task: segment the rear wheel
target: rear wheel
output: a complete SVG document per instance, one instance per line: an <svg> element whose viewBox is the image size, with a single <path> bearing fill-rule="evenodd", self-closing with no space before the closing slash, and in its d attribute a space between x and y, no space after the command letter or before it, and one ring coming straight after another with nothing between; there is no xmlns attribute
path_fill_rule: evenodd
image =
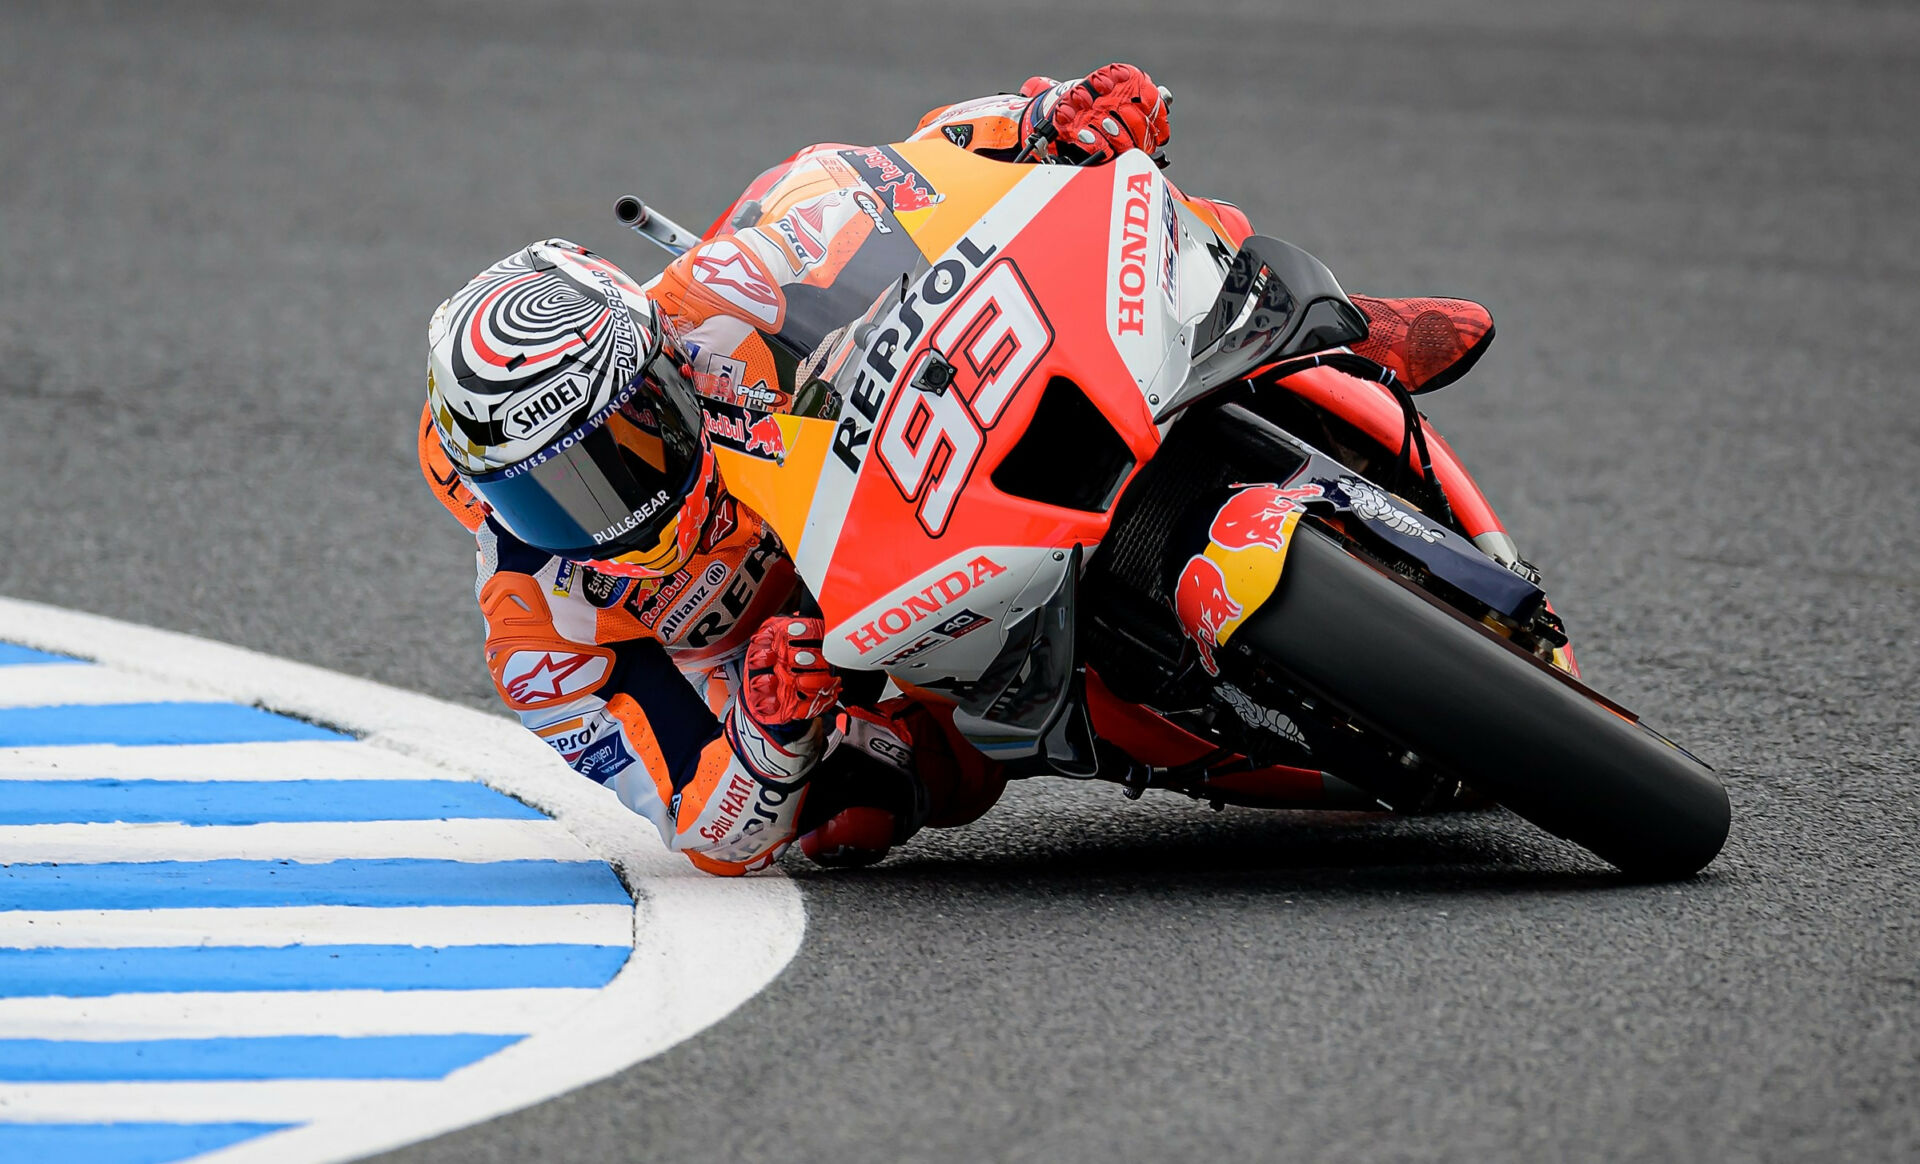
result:
<svg viewBox="0 0 1920 1164"><path fill-rule="evenodd" d="M1683 877L1701 869L1718 854L1727 836L1731 812L1725 789L1708 768L1662 738L1614 713L1571 681L1564 681L1486 629L1346 552L1327 535L1303 525L1292 543L1277 592L1231 640L1363 722L1492 796L1526 819L1595 853L1631 875L1649 878Z"/></svg>

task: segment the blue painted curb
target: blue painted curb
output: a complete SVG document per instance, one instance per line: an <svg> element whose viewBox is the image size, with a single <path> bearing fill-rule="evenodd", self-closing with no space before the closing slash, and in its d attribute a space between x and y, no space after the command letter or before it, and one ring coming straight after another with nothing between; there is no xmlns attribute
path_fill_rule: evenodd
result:
<svg viewBox="0 0 1920 1164"><path fill-rule="evenodd" d="M89 997L138 992L483 989L598 987L611 980L630 955L630 947L568 944L425 947L386 945L316 945L273 947L148 947L0 949L0 996L50 996Z"/></svg>
<svg viewBox="0 0 1920 1164"><path fill-rule="evenodd" d="M278 781L194 781L100 779L84 780L7 781L0 803L0 825L125 822L132 823L174 822L195 825L241 825L276 822L352 822L459 819L547 819L539 811L480 783L451 780L377 780L325 779Z"/></svg>

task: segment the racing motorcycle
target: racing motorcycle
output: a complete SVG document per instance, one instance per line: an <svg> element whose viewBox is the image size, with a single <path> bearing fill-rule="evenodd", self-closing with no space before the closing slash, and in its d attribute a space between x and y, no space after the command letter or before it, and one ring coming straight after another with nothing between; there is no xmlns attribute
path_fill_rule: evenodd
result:
<svg viewBox="0 0 1920 1164"><path fill-rule="evenodd" d="M1704 763L1583 683L1563 624L1479 489L1391 372L1348 351L1369 325L1326 267L1299 247L1257 234L1237 246L1137 151L1101 167L1016 165L983 158L936 139L869 148L815 147L760 177L706 234L772 223L801 241L824 173L872 224L832 275L789 286L772 344L792 397L779 412L709 400L709 427L727 489L771 523L825 620L830 663L953 707L955 727L1014 773L1116 781L1133 797L1162 788L1221 804L1283 807L1361 805L1416 812L1487 797L1639 878L1683 877L1704 868L1723 847L1731 815L1726 791ZM615 209L626 223L677 254L700 239L629 195Z"/></svg>

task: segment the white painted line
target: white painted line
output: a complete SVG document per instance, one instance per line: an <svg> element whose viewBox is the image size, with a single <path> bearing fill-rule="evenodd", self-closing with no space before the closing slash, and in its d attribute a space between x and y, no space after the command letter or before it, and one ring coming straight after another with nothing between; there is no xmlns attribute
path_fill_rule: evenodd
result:
<svg viewBox="0 0 1920 1164"><path fill-rule="evenodd" d="M511 720L379 684L194 638L31 603L0 598L0 637L352 730L384 757L482 781L553 815L595 855L613 865L636 895L633 955L591 1002L505 1050L435 1082L382 1082L26 1084L0 1086L0 1120L79 1121L251 1121L304 1123L200 1157L199 1164L318 1164L371 1154L493 1117L591 1083L683 1041L719 1021L767 985L796 954L804 929L804 911L793 883L779 875L729 879L708 877L661 847L651 825L619 804L611 792L571 773L546 746ZM80 763L112 763L106 753L154 750L70 748L62 772L78 771ZM50 763L21 749L0 754L0 771ZM301 745L279 744L252 763Z"/></svg>
<svg viewBox="0 0 1920 1164"><path fill-rule="evenodd" d="M162 702L201 702L217 700L221 697L208 692L184 688L178 684L85 663L52 663L0 666L0 708L38 706Z"/></svg>
<svg viewBox="0 0 1920 1164"><path fill-rule="evenodd" d="M146 910L0 911L0 948L85 948L223 946L264 947L359 944L428 946L555 944L628 944L632 939L633 909L625 905L547 905L537 906L356 907L352 906L258 907Z"/></svg>
<svg viewBox="0 0 1920 1164"><path fill-rule="evenodd" d="M462 861L539 860L582 861L597 859L556 820L455 819L435 821L277 822L246 825L200 826L171 823L76 823L0 826L0 851L8 862L73 864L217 860L282 860L305 863L352 859L414 858Z"/></svg>
<svg viewBox="0 0 1920 1164"><path fill-rule="evenodd" d="M0 1038L63 1039L93 1041L303 1035L371 1036L417 1034L526 1034L550 1026L592 1002L597 989L555 989L169 993L131 994L91 998L37 997L0 999ZM11 1114L0 1106L0 1120Z"/></svg>
<svg viewBox="0 0 1920 1164"><path fill-rule="evenodd" d="M380 1110L391 1104L418 1107L441 1103L448 1081L377 1080L373 1081L301 1080L297 1081L259 1081L0 1084L0 1120L37 1123L152 1122L183 1123L242 1122L280 1123L327 1120L355 1110ZM294 1160L350 1160L360 1151L315 1156L309 1148L305 1153L260 1156L289 1164ZM193 1158L198 1161L226 1159L221 1152ZM267 1137L240 1146L266 1146Z"/></svg>
<svg viewBox="0 0 1920 1164"><path fill-rule="evenodd" d="M230 780L385 779L404 780L449 779L448 771L390 751L353 741L289 741L270 743L140 746L96 745L0 748L0 780L82 780L130 778L215 781ZM0 607L0 624L4 624L5 607Z"/></svg>

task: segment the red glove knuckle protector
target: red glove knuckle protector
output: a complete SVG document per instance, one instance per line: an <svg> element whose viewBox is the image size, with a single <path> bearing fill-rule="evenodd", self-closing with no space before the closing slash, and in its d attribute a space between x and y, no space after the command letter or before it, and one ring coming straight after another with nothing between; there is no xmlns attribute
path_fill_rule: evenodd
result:
<svg viewBox="0 0 1920 1164"><path fill-rule="evenodd" d="M820 619L777 615L763 623L750 640L746 654L744 694L748 712L762 724L777 725L818 717L832 707L839 698L839 682L823 653L824 623Z"/></svg>
<svg viewBox="0 0 1920 1164"><path fill-rule="evenodd" d="M1135 66L1116 62L1095 71L1063 93L1052 114L1053 126L1060 140L1076 148L1092 160L1105 161L1128 149L1138 148L1150 155L1169 142L1170 129L1165 100L1149 75Z"/></svg>

